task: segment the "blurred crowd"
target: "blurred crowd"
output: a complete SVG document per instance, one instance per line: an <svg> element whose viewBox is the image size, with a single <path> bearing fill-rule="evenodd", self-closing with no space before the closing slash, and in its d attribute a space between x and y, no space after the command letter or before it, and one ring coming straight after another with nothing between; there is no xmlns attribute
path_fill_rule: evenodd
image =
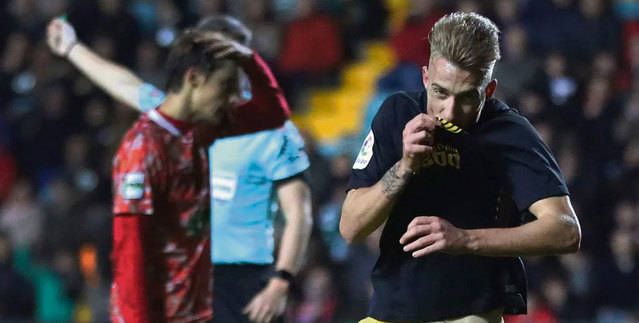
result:
<svg viewBox="0 0 639 323"><path fill-rule="evenodd" d="M168 47L179 31L194 24L200 17L223 12L241 18L254 32L254 46L272 66L297 114L303 112L308 103L305 94L314 87L340 87L339 71L345 65L361 59L363 45L372 41L388 43L397 61L377 82L377 93L381 95L400 89L415 90L421 87L419 67L427 63L426 33L439 17L454 10L475 11L492 18L501 29L502 57L494 73L499 82L497 96L528 117L554 152L570 187L574 206L583 226L583 244L579 254L526 259L529 282L529 315L506 318L508 322L639 322L639 0L607 0L258 0L5 0L0 3L0 322L102 322L108 320L111 228L111 161L119 140L138 114L107 97L63 60L52 56L45 43L45 25L53 17L63 15L77 28L79 38L103 56L132 68L143 79L163 87L162 66ZM355 152L347 149L332 155L320 154L322 144L306 133L306 147L312 163L309 176L314 198L314 229L308 258L289 303L287 318L293 322L355 322L365 314L370 291L369 276L378 251L375 234L363 245L347 245L340 237L338 227L341 206ZM403 4L407 11L398 17L392 10Z"/></svg>

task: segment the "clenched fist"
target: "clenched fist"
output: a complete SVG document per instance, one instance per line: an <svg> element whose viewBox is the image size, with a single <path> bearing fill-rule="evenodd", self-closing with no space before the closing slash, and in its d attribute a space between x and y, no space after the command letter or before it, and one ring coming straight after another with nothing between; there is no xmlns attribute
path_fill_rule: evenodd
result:
<svg viewBox="0 0 639 323"><path fill-rule="evenodd" d="M437 124L437 121L431 116L422 113L416 116L406 124L402 134L403 148L402 158L399 165L404 169L412 172L416 172L420 169L425 157L432 152L433 148L434 131Z"/></svg>
<svg viewBox="0 0 639 323"><path fill-rule="evenodd" d="M75 30L71 25L61 18L56 18L50 22L47 28L47 43L54 54L61 56L66 57L74 45L78 42Z"/></svg>

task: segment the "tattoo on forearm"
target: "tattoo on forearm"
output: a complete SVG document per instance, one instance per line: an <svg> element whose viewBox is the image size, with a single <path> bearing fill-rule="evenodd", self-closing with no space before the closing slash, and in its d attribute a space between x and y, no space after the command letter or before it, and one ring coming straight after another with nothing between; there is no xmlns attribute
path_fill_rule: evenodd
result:
<svg viewBox="0 0 639 323"><path fill-rule="evenodd" d="M412 174L407 173L400 177L397 172L399 167L399 163L397 163L391 167L382 178L382 183L383 191L387 197L393 197L399 193L403 188L410 178Z"/></svg>

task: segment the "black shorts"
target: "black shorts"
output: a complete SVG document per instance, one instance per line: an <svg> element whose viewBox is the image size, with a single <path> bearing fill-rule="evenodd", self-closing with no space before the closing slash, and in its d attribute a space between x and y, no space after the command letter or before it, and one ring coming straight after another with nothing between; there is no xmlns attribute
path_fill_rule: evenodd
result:
<svg viewBox="0 0 639 323"><path fill-rule="evenodd" d="M248 264L234 265L214 265L214 273L213 304L214 314L213 322L218 323L249 323L248 317L242 313L243 309L252 299L252 298L266 286L273 273L273 267L270 265L252 265ZM281 317L272 322L283 322Z"/></svg>

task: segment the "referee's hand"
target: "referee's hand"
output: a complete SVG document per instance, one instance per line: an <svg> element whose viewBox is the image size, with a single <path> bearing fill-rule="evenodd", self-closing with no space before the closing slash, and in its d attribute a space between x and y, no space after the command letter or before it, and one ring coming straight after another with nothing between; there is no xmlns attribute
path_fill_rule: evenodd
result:
<svg viewBox="0 0 639 323"><path fill-rule="evenodd" d="M402 158L400 162L400 166L404 171L415 172L419 171L423 163L425 157L433 151L434 132L437 122L432 116L423 113L416 116L406 124L402 134L403 139L403 151Z"/></svg>
<svg viewBox="0 0 639 323"><path fill-rule="evenodd" d="M243 310L243 314L247 316L251 322L258 323L268 323L282 315L285 310L288 292L289 283L280 278L273 277L269 282L265 288L256 295L253 298Z"/></svg>

